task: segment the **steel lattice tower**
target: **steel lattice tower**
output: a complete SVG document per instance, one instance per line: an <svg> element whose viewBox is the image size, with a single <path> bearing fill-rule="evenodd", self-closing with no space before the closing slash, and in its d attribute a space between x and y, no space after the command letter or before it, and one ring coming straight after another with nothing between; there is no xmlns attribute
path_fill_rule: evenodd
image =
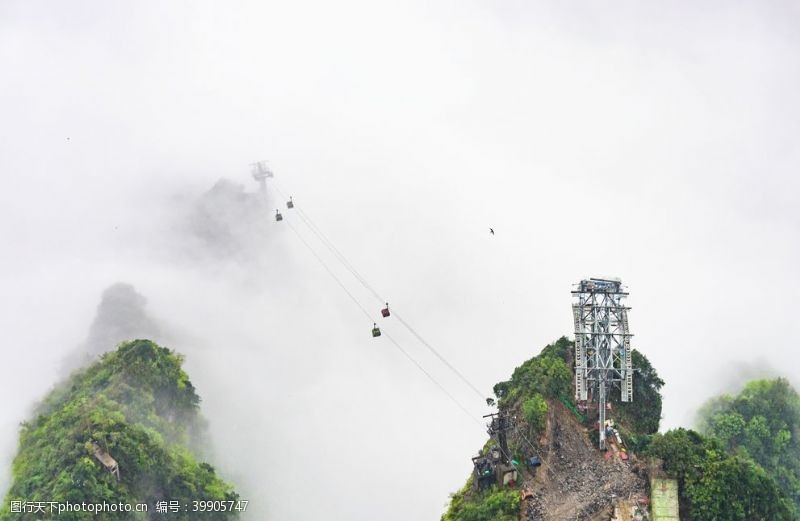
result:
<svg viewBox="0 0 800 521"><path fill-rule="evenodd" d="M266 194L266 179L274 176L273 172L270 170L265 161L259 161L251 164L251 173L253 177L260 185L260 192L264 197Z"/></svg>
<svg viewBox="0 0 800 521"><path fill-rule="evenodd" d="M629 402L633 400L631 348L627 312L629 308L622 304L623 299L628 296L619 279L592 279L580 281L577 290L572 291L573 299L573 312L575 328L575 395L578 402L597 401L599 414L600 450L606 450L605 422L608 392L614 387L621 388L621 402Z"/></svg>

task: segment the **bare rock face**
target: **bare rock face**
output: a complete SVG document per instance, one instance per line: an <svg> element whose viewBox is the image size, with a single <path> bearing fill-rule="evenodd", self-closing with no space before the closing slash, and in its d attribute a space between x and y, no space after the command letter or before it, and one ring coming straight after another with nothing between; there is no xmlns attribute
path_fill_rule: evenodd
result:
<svg viewBox="0 0 800 521"><path fill-rule="evenodd" d="M613 456L606 458L590 441L586 428L560 402L551 402L545 431L538 441L538 447L543 463L533 477L526 477L522 486L533 492L532 496L524 499L521 505L521 518L528 521L601 520L611 520L614 512L629 511L640 497L647 497L647 486L646 473L634 463L624 462Z"/></svg>
<svg viewBox="0 0 800 521"><path fill-rule="evenodd" d="M66 369L73 370L93 360L102 353L113 350L121 342L133 339L142 338L160 340L161 330L155 321L148 314L146 310L146 300L132 285L120 282L112 285L103 292L95 317L90 327L87 339L72 352L63 362Z"/></svg>
<svg viewBox="0 0 800 521"><path fill-rule="evenodd" d="M189 212L187 219L188 234L199 242L202 251L216 257L234 257L245 254L258 245L261 238L264 234L271 215L266 207L267 203L263 194L246 192L244 186L222 178L197 200Z"/></svg>

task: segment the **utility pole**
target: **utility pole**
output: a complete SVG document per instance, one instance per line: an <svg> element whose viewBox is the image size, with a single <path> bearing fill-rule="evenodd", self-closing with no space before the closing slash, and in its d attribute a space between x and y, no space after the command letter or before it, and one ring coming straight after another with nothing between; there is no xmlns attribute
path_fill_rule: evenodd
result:
<svg viewBox="0 0 800 521"><path fill-rule="evenodd" d="M599 449L606 450L605 420L608 396L613 387L620 387L622 402L633 402L633 389L632 382L633 372L627 312L630 308L623 305L622 300L628 296L619 279L591 279L580 281L577 290L572 291L573 299L572 305L575 328L575 397L577 402L596 401L598 406Z"/></svg>
<svg viewBox="0 0 800 521"><path fill-rule="evenodd" d="M515 463L511 461L507 439L507 432L515 427L514 418L508 416L507 412L501 410L500 412L482 416L486 418L491 418L491 422L487 424L487 433L499 444L491 448L487 455L480 455L472 460L475 468L476 483L479 489L490 486L492 482L502 486L508 485L512 486L517 482L518 472Z"/></svg>
<svg viewBox="0 0 800 521"><path fill-rule="evenodd" d="M504 463L510 462L508 456L509 452L506 432L510 430L514 427L513 421L504 410L499 412L486 415L482 418L491 418L491 422L487 426L487 432L491 437L497 441L501 451L501 458Z"/></svg>

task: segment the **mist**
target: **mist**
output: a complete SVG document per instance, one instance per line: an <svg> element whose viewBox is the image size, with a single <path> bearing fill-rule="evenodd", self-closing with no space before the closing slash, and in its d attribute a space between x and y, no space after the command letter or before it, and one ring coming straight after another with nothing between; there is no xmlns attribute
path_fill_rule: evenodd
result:
<svg viewBox="0 0 800 521"><path fill-rule="evenodd" d="M284 204L289 194L373 287L486 395L518 365L561 335L572 335L570 285L587 276L620 276L628 288L633 346L645 354L665 381L662 429L691 424L698 406L718 392L732 392L750 376L777 375L799 382L785 330L795 322L791 300L798 291L798 171L800 12L794 3L623 2L612 7L552 2L322 2L213 4L209 2L11 2L0 3L0 176L0 220L4 373L0 381L0 490L7 490L19 426L35 405L78 361L96 356L127 335L146 335L186 356L185 368L199 392L214 449L211 462L250 503L247 519L438 519L450 494L462 486L486 434L474 420L487 412L484 404L391 317L379 323L471 413L471 419L384 338L372 339L369 322L292 230L309 243L359 301L378 317L380 307ZM275 174L262 199L247 165L266 158ZM109 305L109 288L123 288L123 306ZM276 207L287 219L275 222Z"/></svg>

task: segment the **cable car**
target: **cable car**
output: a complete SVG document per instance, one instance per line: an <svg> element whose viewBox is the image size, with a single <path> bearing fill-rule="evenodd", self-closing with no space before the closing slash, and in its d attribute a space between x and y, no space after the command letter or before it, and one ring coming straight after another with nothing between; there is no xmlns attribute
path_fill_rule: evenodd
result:
<svg viewBox="0 0 800 521"><path fill-rule="evenodd" d="M390 315L389 306L387 301L385 308L381 309L381 313L383 317L389 317Z"/></svg>
<svg viewBox="0 0 800 521"><path fill-rule="evenodd" d="M292 200L292 199L291 195L290 197L286 204L287 208L291 209L294 208L294 204Z"/></svg>
<svg viewBox="0 0 800 521"><path fill-rule="evenodd" d="M377 337L381 336L381 332L379 328L380 327L377 327L376 323L373 324L372 335L373 337Z"/></svg>
<svg viewBox="0 0 800 521"><path fill-rule="evenodd" d="M280 210L276 210L276 214L275 219L276 221L280 221L283 220L283 217L279 211Z"/></svg>

